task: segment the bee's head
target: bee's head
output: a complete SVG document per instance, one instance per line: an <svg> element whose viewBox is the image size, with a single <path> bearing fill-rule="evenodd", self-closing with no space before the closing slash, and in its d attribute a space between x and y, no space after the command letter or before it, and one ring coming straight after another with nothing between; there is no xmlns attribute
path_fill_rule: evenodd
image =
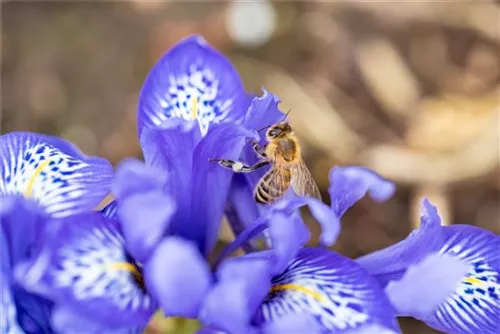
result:
<svg viewBox="0 0 500 334"><path fill-rule="evenodd" d="M275 124L270 127L269 128L266 133L266 138L269 140L273 140L285 137L286 136L292 132L292 128L290 126L287 122L282 122Z"/></svg>

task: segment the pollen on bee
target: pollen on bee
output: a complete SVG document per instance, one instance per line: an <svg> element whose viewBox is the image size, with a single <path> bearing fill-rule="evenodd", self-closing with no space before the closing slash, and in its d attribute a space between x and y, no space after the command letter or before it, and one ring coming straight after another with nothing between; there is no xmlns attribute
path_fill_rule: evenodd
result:
<svg viewBox="0 0 500 334"><path fill-rule="evenodd" d="M241 171L242 167L243 169L243 164L240 162L235 162L232 166L232 170L235 172Z"/></svg>

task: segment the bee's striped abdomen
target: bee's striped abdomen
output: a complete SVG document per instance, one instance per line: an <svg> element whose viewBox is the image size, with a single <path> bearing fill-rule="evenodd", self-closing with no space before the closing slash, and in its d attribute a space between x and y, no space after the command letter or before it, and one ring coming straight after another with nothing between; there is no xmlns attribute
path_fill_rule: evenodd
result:
<svg viewBox="0 0 500 334"><path fill-rule="evenodd" d="M277 199L285 193L288 189L290 185L291 179L291 175L289 169L283 169L273 168L267 173L263 176L257 185L254 192L254 197L257 202L263 204L267 204L272 202Z"/></svg>

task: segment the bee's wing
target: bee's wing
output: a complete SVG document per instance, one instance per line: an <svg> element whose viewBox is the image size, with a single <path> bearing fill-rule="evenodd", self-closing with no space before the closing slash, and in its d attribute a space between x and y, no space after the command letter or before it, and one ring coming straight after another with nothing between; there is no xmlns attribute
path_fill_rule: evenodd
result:
<svg viewBox="0 0 500 334"><path fill-rule="evenodd" d="M289 169L277 166L273 166L273 168L264 175L260 180L255 189L254 196L255 199L258 203L267 204L272 202L284 194L288 189L290 185L291 177L290 171Z"/></svg>
<svg viewBox="0 0 500 334"><path fill-rule="evenodd" d="M322 200L321 194L315 181L312 175L302 159L301 161L293 166L291 170L291 183L294 190L297 195L302 196L306 195Z"/></svg>

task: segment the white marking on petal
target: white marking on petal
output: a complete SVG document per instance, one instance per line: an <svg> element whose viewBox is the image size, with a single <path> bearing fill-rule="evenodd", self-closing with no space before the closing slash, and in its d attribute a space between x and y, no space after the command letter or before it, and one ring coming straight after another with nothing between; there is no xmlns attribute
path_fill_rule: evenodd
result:
<svg viewBox="0 0 500 334"><path fill-rule="evenodd" d="M111 172L111 165L109 171L95 169L88 163L64 153L53 146L39 140L34 136L13 133L2 137L2 154L6 154L1 163L0 188L0 194L13 195L22 195L33 199L46 209L46 212L56 217L63 217L78 211L80 203L89 206L88 200L93 201L94 196L100 195L91 191L105 189L106 172ZM104 182L96 188L92 188L100 181ZM96 175L101 171L103 175ZM98 199L94 200L98 203Z"/></svg>
<svg viewBox="0 0 500 334"><path fill-rule="evenodd" d="M128 309L147 308L150 304L149 297L139 286L132 272L127 269L130 265L124 248L124 242L121 236L108 229L91 228L93 229L70 244L65 245L57 251L60 262L60 266L53 270L51 273L57 288L71 288L76 298L82 301L101 297L110 300L120 310Z"/></svg>
<svg viewBox="0 0 500 334"><path fill-rule="evenodd" d="M235 162L232 167L232 170L235 172L241 171L242 167L243 169L243 164L240 162Z"/></svg>
<svg viewBox="0 0 500 334"><path fill-rule="evenodd" d="M196 64L192 64L189 68L189 73L177 76L169 75L169 81L170 85L159 99L160 106L163 108L163 112L151 115L151 120L155 125L160 126L167 120L173 118L179 118L188 121L197 120L201 132L204 137L211 123L219 123L226 117L233 103L233 99L221 100L217 99L219 95L220 83L212 71Z"/></svg>
<svg viewBox="0 0 500 334"><path fill-rule="evenodd" d="M447 300L440 305L430 322L437 324L442 328L457 332L475 332L488 333L492 329L494 333L500 317L500 273L490 265L491 261L498 261L499 255L492 253L500 248L500 240L485 231L471 230L471 232L454 234L446 242L440 250L440 254L447 254L455 256L471 265L471 269L458 286L455 292L449 296ZM445 227L448 229L453 227Z"/></svg>
<svg viewBox="0 0 500 334"><path fill-rule="evenodd" d="M332 268L331 261L325 261L326 255L317 257L296 258L283 273L273 279L273 286L270 293L261 308L262 314L266 321L276 319L285 315L307 312L313 314L325 329L334 330L343 330L356 328L370 321L370 313L368 309L379 303L389 303L378 298L377 292L381 295L380 291L375 291L372 281L363 279L364 271L358 269L356 265L351 268Z"/></svg>

